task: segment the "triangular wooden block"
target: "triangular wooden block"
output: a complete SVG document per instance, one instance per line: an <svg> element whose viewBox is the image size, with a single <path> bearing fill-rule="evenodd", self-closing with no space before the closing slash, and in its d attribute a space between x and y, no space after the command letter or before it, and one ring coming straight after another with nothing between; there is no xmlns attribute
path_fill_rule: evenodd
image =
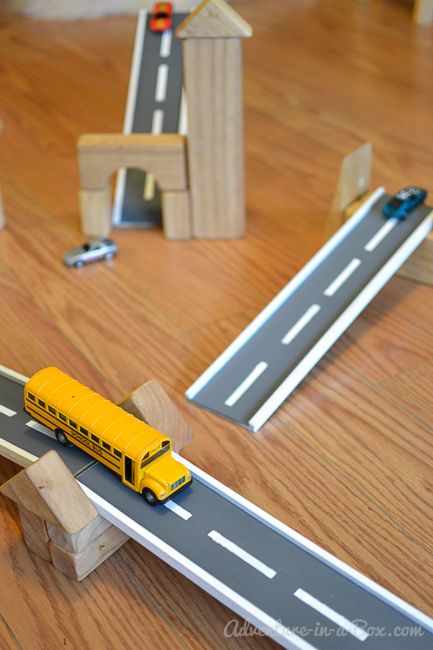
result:
<svg viewBox="0 0 433 650"><path fill-rule="evenodd" d="M203 0L196 8L179 26L176 31L176 36L183 38L240 38L251 37L253 32L252 27L233 9L223 0Z"/></svg>
<svg viewBox="0 0 433 650"><path fill-rule="evenodd" d="M97 514L93 505L78 484L58 454L54 451L50 451L37 461L20 472L0 487L0 491L6 496L12 499L34 514L60 527L68 533L76 533L91 521Z"/></svg>
<svg viewBox="0 0 433 650"><path fill-rule="evenodd" d="M171 438L173 448L177 453L189 442L193 439L194 435L191 429L161 385L156 380L152 379L137 389L121 402L120 406L136 417L143 420L148 424Z"/></svg>

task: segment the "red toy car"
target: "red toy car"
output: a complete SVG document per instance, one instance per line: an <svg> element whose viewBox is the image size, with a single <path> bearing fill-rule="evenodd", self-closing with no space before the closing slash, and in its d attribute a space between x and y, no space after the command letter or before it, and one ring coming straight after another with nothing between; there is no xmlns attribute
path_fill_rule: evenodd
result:
<svg viewBox="0 0 433 650"><path fill-rule="evenodd" d="M153 9L150 22L150 27L151 31L156 32L164 32L172 28L172 20L173 6L171 2L158 2L154 5Z"/></svg>

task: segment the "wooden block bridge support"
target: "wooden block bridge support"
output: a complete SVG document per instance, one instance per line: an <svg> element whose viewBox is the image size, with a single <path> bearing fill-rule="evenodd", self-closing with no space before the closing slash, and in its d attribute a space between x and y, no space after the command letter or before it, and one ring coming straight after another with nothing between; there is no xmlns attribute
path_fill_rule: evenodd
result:
<svg viewBox="0 0 433 650"><path fill-rule="evenodd" d="M340 173L330 212L325 224L323 241L324 243L347 221L369 196L368 190L371 178L372 154L371 144L367 143L344 158L341 166ZM433 286L433 235L431 232L396 274L401 277Z"/></svg>
<svg viewBox="0 0 433 650"><path fill-rule="evenodd" d="M82 229L87 236L106 236L111 232L111 212L110 179L113 173L122 167L136 168L154 174L162 193L164 230L168 239L187 239L191 237L186 161L185 137L180 135L104 134L84 134L78 141L78 159L81 185L80 198Z"/></svg>
<svg viewBox="0 0 433 650"><path fill-rule="evenodd" d="M56 451L52 450L20 472L0 487L0 493L17 502L25 545L32 551L70 577L78 581L82 580L124 544L130 538L98 514L92 503L70 472ZM193 433L165 391L156 380L150 380L134 391L120 404L124 409L171 437L173 449L179 452L193 437Z"/></svg>
<svg viewBox="0 0 433 650"><path fill-rule="evenodd" d="M188 157L193 235L197 238L233 238L243 236L245 228L242 74L242 39L252 35L252 28L223 0L203 0L177 29L176 36L182 38L185 87L188 115Z"/></svg>

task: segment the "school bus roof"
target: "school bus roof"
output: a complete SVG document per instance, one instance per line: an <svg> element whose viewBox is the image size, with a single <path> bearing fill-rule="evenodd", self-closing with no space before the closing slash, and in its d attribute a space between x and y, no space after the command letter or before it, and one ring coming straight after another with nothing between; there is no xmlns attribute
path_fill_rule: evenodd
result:
<svg viewBox="0 0 433 650"><path fill-rule="evenodd" d="M31 377L25 386L26 390L53 407L68 418L126 454L133 459L139 461L145 452L157 447L167 437L158 431L77 381L55 367L49 367L41 370Z"/></svg>

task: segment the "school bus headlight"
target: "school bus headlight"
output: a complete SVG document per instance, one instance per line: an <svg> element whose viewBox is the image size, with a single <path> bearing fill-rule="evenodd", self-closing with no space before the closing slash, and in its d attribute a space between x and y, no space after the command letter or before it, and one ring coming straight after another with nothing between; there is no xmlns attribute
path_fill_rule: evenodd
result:
<svg viewBox="0 0 433 650"><path fill-rule="evenodd" d="M165 497L167 494L168 493L164 490L163 489L160 493L160 497Z"/></svg>

